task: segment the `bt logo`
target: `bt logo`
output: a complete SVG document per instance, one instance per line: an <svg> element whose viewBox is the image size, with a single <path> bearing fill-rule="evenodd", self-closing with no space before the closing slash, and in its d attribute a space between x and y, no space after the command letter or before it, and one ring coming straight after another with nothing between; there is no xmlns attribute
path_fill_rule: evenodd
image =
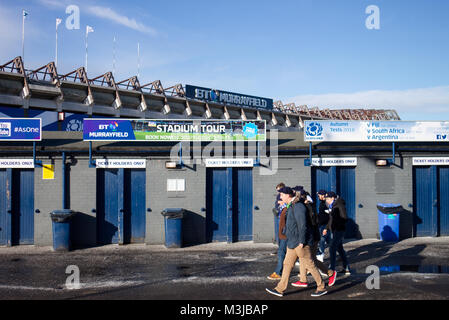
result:
<svg viewBox="0 0 449 320"><path fill-rule="evenodd" d="M118 127L118 123L114 121L113 123L107 124L100 124L99 126L99 130L105 130L116 131Z"/></svg>

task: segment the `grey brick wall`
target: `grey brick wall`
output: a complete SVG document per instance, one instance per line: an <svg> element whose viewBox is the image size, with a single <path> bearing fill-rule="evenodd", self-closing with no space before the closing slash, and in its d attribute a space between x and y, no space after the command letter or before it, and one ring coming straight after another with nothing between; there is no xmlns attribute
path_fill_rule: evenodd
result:
<svg viewBox="0 0 449 320"><path fill-rule="evenodd" d="M408 205L413 203L413 171L411 158L403 158L402 168L394 166L387 168L377 168L375 164L376 157L358 157L358 164L356 170L356 221L363 238L376 238L378 234L378 213L376 207L377 203L397 203L402 205L405 210L400 217L400 238L407 238L412 236L412 210ZM394 185L392 190L387 186L380 186L376 188L375 176L381 170L387 170L388 174L394 176ZM396 158L397 163L400 163L400 159ZM357 207L362 204L362 208ZM385 174L384 171L379 174Z"/></svg>
<svg viewBox="0 0 449 320"><path fill-rule="evenodd" d="M96 213L91 211L96 208L96 168L89 168L88 158L78 158L75 164L70 166L70 195L69 204L71 209L77 212L72 221L72 241L73 245L83 247L96 245Z"/></svg>
<svg viewBox="0 0 449 320"><path fill-rule="evenodd" d="M147 213L146 234L146 243L151 244L161 244L165 242L164 219L160 212L165 208L184 208L186 211L183 221L183 240L185 245L204 243L206 227L205 220L206 212L200 209L206 208L206 168L201 165L188 165L181 169L166 169L165 164L167 160L155 160L147 161L147 208L151 208L151 212ZM167 179L185 179L185 192L167 192Z"/></svg>
<svg viewBox="0 0 449 320"><path fill-rule="evenodd" d="M184 245L203 244L206 240L206 212L201 210L206 207L206 168L202 165L189 165L182 169L165 169L165 163L169 159L147 159L146 184L146 208L150 208L152 212L146 212L146 235L145 242L149 244L163 244L165 240L164 219L160 212L166 207L180 207L187 210L183 223ZM377 211L376 204L380 202L387 203L400 203L406 210L401 216L400 238L412 237L412 209L407 206L413 202L412 162L410 158L404 158L401 167L384 168L380 169L375 166L375 157L359 157L356 172L356 222L363 238L375 238L378 232ZM311 191L311 168L303 165L304 157L283 157L278 159L277 168L271 175L259 167L253 167L253 207L257 206L260 210L253 210L253 242L274 242L274 217L272 211L276 195L275 186L281 181L290 186L303 185L306 190ZM70 208L78 212L73 221L73 241L76 246L96 246L96 214L91 211L96 208L96 168L89 168L87 158L79 157L70 168L70 177L67 181L70 185ZM53 160L55 167L55 180L42 180L42 167L35 168L35 209L39 209L40 213L35 215L35 245L52 245L51 219L49 213L53 210L62 208L62 174L61 157ZM376 175L379 170L386 170L394 176L394 186L388 193L376 192ZM185 192L167 192L167 179L185 179ZM51 163L50 159L43 159L44 163ZM357 207L361 204L362 208Z"/></svg>
<svg viewBox="0 0 449 320"><path fill-rule="evenodd" d="M50 216L51 211L62 208L62 171L60 158L58 159L51 160L42 158L43 164L54 164L55 171L54 180L43 180L43 168L39 167L35 168L35 177L34 181L35 187L35 210L39 210L40 213L35 214L34 227L34 244L40 246L45 246L52 245L52 224Z"/></svg>
<svg viewBox="0 0 449 320"><path fill-rule="evenodd" d="M74 245L83 246L91 246L96 244L96 228L95 213L91 212L96 206L96 169L88 167L88 159L77 158L74 164L70 165L71 161L67 158L67 192L69 192L68 203L69 208L77 212L73 219L72 228L72 240ZM53 159L55 170L55 175L53 180L43 180L43 168L38 166L35 170L35 208L41 212L35 215L35 245L42 246L52 245L52 224L50 216L50 212L58 209L62 209L62 162L60 157ZM42 159L44 164L51 164L52 160Z"/></svg>
<svg viewBox="0 0 449 320"><path fill-rule="evenodd" d="M272 212L276 196L275 186L280 182L284 182L288 186L292 186L301 185L310 192L311 188L311 171L310 167L305 167L303 163L303 158L279 158L277 170L273 170L273 175L261 175L260 172L266 172L266 170L262 170L258 167L253 168L253 202L254 206L258 206L259 210L253 210L253 238L254 242L275 242L274 235L274 216Z"/></svg>

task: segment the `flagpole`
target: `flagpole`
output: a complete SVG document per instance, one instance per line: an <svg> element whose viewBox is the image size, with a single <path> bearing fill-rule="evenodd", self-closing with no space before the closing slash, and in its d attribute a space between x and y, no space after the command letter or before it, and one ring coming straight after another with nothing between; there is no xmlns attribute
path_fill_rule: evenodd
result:
<svg viewBox="0 0 449 320"><path fill-rule="evenodd" d="M58 59L58 19L56 19L56 37L55 54L55 66L57 69Z"/></svg>
<svg viewBox="0 0 449 320"><path fill-rule="evenodd" d="M138 42L137 46L138 56L137 71L137 76L139 79L140 63L140 43Z"/></svg>
<svg viewBox="0 0 449 320"><path fill-rule="evenodd" d="M88 30L86 25L86 31L85 46L86 44L85 49L85 69L87 75L88 54Z"/></svg>
<svg viewBox="0 0 449 320"><path fill-rule="evenodd" d="M115 57L116 41L116 37L114 35L113 42L113 75L115 72L115 61L116 63L115 59L117 57Z"/></svg>
<svg viewBox="0 0 449 320"><path fill-rule="evenodd" d="M24 60L24 34L25 18L25 10L22 10L22 60Z"/></svg>

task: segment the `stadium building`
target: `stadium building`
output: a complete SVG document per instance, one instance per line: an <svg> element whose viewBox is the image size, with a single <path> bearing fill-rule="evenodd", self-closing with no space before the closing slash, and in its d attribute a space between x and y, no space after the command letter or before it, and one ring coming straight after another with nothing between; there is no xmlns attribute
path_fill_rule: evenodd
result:
<svg viewBox="0 0 449 320"><path fill-rule="evenodd" d="M116 82L111 71L91 79L82 67L63 75L59 75L53 62L35 70L27 70L20 56L0 66L0 118L41 119L42 137L41 141L0 141L0 245L20 245L31 244L43 246L52 244L52 224L49 213L58 209L71 209L77 212L72 219L72 242L77 248L115 243L123 244L132 243L163 244L165 239L163 209L168 208L183 208L185 212L182 228L184 246L217 241L232 242L239 241L274 242L275 223L272 211L276 195L275 186L281 181L292 186L301 185L314 196L319 189L333 190L346 200L349 219L346 238L379 238L377 204L382 203L400 204L403 208L400 214L399 239L421 236L449 236L449 137L442 132L437 141L428 142L412 141L393 143L374 138L371 142L331 141L305 141L305 120L331 120L337 122L352 120L394 121L400 119L395 110L351 109L343 110L311 108L264 98L180 84L165 88L159 80L141 85L137 76ZM243 125L230 126L230 120L253 121L267 138L260 141L219 142L193 141L89 141L83 137L83 119L133 119L133 130L146 134L157 132L156 125L138 119L163 120L167 126L179 126L179 120L214 120L226 127L229 133L241 134L244 130ZM8 128L0 127L0 137L8 135Z"/></svg>

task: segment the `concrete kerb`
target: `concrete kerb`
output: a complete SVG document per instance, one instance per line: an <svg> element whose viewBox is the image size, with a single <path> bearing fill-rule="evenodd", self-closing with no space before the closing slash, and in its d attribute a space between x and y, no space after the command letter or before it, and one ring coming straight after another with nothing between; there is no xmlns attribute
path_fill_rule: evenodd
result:
<svg viewBox="0 0 449 320"><path fill-rule="evenodd" d="M88 248L79 249L75 249L69 252L83 253L118 252L140 251L147 252L181 252L204 251L228 251L251 250L258 250L275 251L278 245L271 243L255 243L252 241L242 241L244 242L229 243L221 242L209 243L186 247L178 248L167 248L163 245L136 244L120 245L114 244ZM368 239L354 240L348 239L344 241L344 245L345 249L350 250L356 249L365 246L375 244L381 246L383 244L392 246L388 252L393 252L397 250L418 245L439 246L447 246L449 249L449 237L419 237L407 239L394 243L390 243L375 239ZM53 251L52 246L20 245L22 246L0 247L0 255L7 254L25 254L23 255L33 254L58 253Z"/></svg>
<svg viewBox="0 0 449 320"><path fill-rule="evenodd" d="M251 250L277 250L277 245L270 243L254 243L251 241L244 241L246 242L226 243L221 242L211 243L179 248L167 248L163 245L135 244L120 245L116 244L106 245L95 247L78 249L74 249L66 253L89 253L114 252L114 251L119 252L139 251L148 252L180 252L203 251L228 251ZM59 254L53 250L52 246L48 246L22 245L23 246L0 247L0 255L5 254L37 254L52 253Z"/></svg>

